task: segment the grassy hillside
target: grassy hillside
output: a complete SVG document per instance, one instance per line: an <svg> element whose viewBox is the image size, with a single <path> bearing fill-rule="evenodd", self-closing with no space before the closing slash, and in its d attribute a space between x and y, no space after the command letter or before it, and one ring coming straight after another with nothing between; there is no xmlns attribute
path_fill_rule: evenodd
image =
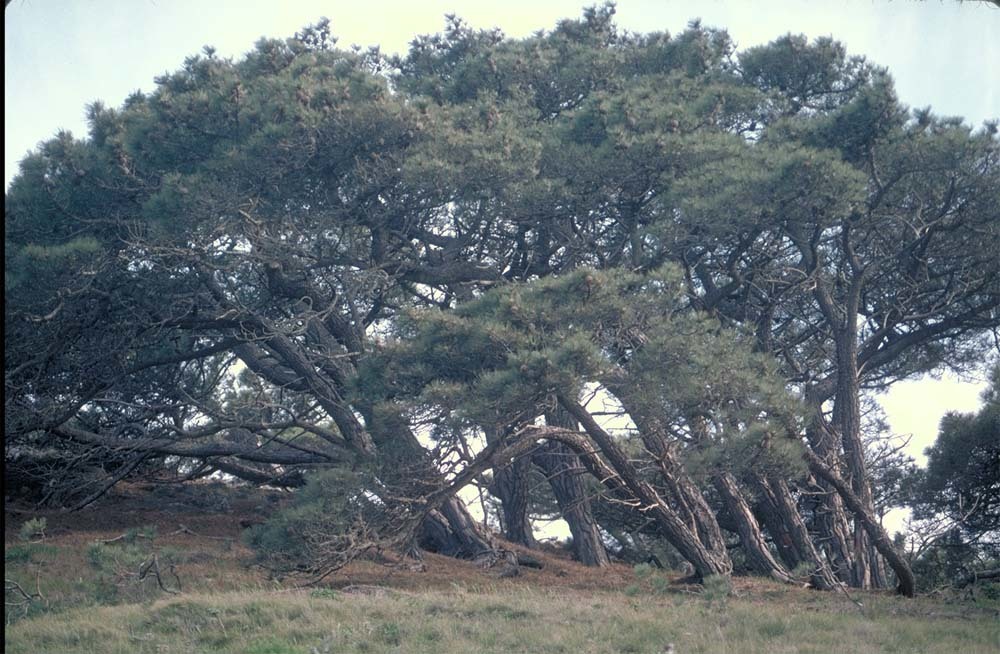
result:
<svg viewBox="0 0 1000 654"><path fill-rule="evenodd" d="M793 599L776 588L758 596L713 604L688 596L628 597L623 594L522 588L501 585L474 589L411 591L252 591L221 594L195 594L143 604L77 609L20 621L6 632L6 652L124 653L141 652L220 652L266 654L341 652L664 652L672 642L676 652L904 652L993 653L1000 644L1000 630L995 617L971 615L955 607L903 606L899 601L873 598L861 613L828 596Z"/></svg>
<svg viewBox="0 0 1000 654"><path fill-rule="evenodd" d="M747 578L705 589L679 584L673 576L619 565L605 572L580 567L555 550L538 555L545 567L508 580L464 562L428 555L422 566L356 563L321 588L297 589L252 566L252 556L239 542L240 523L259 516L280 501L280 496L240 495L207 486L197 490L132 493L78 514L7 512L5 535L6 578L17 582L32 598L31 602L8 590L6 652L111 653L226 652L260 654L359 652L667 652L670 644L678 654L693 652L996 652L1000 646L1000 620L995 602L958 596L904 600L885 593L854 594L862 609L842 594L822 593ZM45 530L21 529L28 519L45 517ZM155 558L160 576L139 574Z"/></svg>

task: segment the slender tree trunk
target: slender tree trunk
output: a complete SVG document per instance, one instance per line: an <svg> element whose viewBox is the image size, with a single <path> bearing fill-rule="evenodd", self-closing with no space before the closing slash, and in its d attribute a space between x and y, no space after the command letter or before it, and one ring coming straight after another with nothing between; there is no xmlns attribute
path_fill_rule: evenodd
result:
<svg viewBox="0 0 1000 654"><path fill-rule="evenodd" d="M851 487L833 470L828 466L813 452L806 450L806 459L811 471L835 488L854 515L856 520L863 526L874 545L896 574L898 581L897 592L911 598L915 592L915 579L912 571L905 559L896 551L888 535L872 513L865 506L861 498L856 495Z"/></svg>
<svg viewBox="0 0 1000 654"><path fill-rule="evenodd" d="M614 486L616 490L623 486L643 505L643 510L656 520L664 536L695 569L696 574L702 578L715 575L729 575L732 571L732 563L726 552L719 553L709 550L695 533L681 520L676 511L669 506L651 485L643 480L611 436L601 428L587 411L576 402L560 397L559 402L581 425L610 463L611 471L592 471L603 481L613 476L621 481ZM591 462L602 466L601 462Z"/></svg>
<svg viewBox="0 0 1000 654"><path fill-rule="evenodd" d="M629 388L609 383L608 386L619 400L637 427L644 445L655 458L660 474L670 491L681 518L693 528L707 549L719 556L726 556L726 544L715 513L700 490L681 465L666 436L666 430L658 419L643 412L636 403L631 401Z"/></svg>

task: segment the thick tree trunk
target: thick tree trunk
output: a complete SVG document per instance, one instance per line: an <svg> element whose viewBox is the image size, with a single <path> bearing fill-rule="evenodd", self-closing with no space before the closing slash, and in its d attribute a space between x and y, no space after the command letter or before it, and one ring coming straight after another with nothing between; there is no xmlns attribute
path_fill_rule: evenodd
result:
<svg viewBox="0 0 1000 654"><path fill-rule="evenodd" d="M578 561L586 565L599 567L609 565L610 561L600 533L599 527L593 515L591 505L581 475L585 471L579 459L565 444L551 442L541 446L532 457L533 463L539 467L546 476L557 501L561 514L569 526L573 539L574 552Z"/></svg>
<svg viewBox="0 0 1000 654"><path fill-rule="evenodd" d="M451 533L451 540L453 555L465 558L471 558L494 549L494 544L487 534L471 515L460 498L453 496L443 503L439 510L446 520Z"/></svg>
<svg viewBox="0 0 1000 654"><path fill-rule="evenodd" d="M438 510L429 512L420 525L420 532L417 537L417 543L422 549L448 556L459 556L462 550L461 545L454 536L447 520Z"/></svg>
<svg viewBox="0 0 1000 654"><path fill-rule="evenodd" d="M780 512L777 499L773 497L771 490L764 482L755 475L754 489L759 501L754 505L755 514L762 523L765 529L770 535L780 558L789 570L793 570L805 561L804 560L791 535L791 528L787 525L784 517Z"/></svg>
<svg viewBox="0 0 1000 654"><path fill-rule="evenodd" d="M884 558L878 552L873 543L869 543L869 560L872 561L872 583L874 588L891 588L891 583L890 578L887 572Z"/></svg>
<svg viewBox="0 0 1000 654"><path fill-rule="evenodd" d="M728 512L734 521L748 563L755 572L786 583L792 583L796 580L773 556L765 540L758 523L733 476L727 472L713 477L713 484L720 495Z"/></svg>
<svg viewBox="0 0 1000 654"><path fill-rule="evenodd" d="M533 528L530 520L529 475L531 463L529 456L521 456L505 462L500 462L493 467L493 479L488 491L500 500L502 513L502 529L506 540L531 548L537 545L533 535ZM483 427L487 442L494 445L500 437L500 433L496 427L487 425Z"/></svg>
<svg viewBox="0 0 1000 654"><path fill-rule="evenodd" d="M457 558L470 559L494 549L494 545L483 532L458 498L453 497L446 500L440 508L429 512L420 523L417 543L425 550Z"/></svg>
<svg viewBox="0 0 1000 654"><path fill-rule="evenodd" d="M505 538L509 541L531 548L536 547L529 511L529 476L531 459L526 456L516 459L507 465L494 467L493 481L488 490L500 500L503 514L503 529Z"/></svg>
<svg viewBox="0 0 1000 654"><path fill-rule="evenodd" d="M834 404L833 419L841 438L847 475L853 491L868 513L874 513L872 495L864 457L864 448L861 439L860 389L857 371L857 348L854 330L848 329L837 340L837 392ZM876 588L877 575L873 575L873 569L877 564L865 527L860 521L855 520L853 532L853 546L854 558L852 570L852 585L859 588Z"/></svg>
<svg viewBox="0 0 1000 654"><path fill-rule="evenodd" d="M576 454L564 444L551 442L536 451L533 461L546 476L562 515L570 529L573 539L574 552L578 561L586 565L599 567L608 566L610 562L597 521L594 517L589 497L582 476L586 471ZM576 419L563 408L556 405L545 413L545 424L576 431L580 428Z"/></svg>
<svg viewBox="0 0 1000 654"><path fill-rule="evenodd" d="M814 526L820 533L821 546L834 573L841 582L851 585L853 580L854 558L851 535L850 520L842 500L833 487L822 479L817 479L817 485L827 492L823 495L818 496L813 507L814 519ZM806 429L806 437L813 452L835 471L839 466L839 451L836 438L827 426L818 403L816 403L813 421Z"/></svg>
<svg viewBox="0 0 1000 654"><path fill-rule="evenodd" d="M853 492L866 514L872 515L872 502L861 439L860 392L858 360L858 326L863 292L867 281L868 269L857 256L852 241L852 221L848 219L841 224L840 247L848 266L836 273L838 280L833 279L834 272L825 266L815 239L809 240L799 225L791 225L788 234L801 253L803 267L813 274L812 295L832 335L836 364L833 388L827 388L812 399L818 422L823 423L822 404L832 396L834 400L834 423L839 434L843 455L828 443L814 450L823 465L828 465L834 474L844 473ZM833 539L826 541L836 549L835 556L850 566L846 571L836 570L840 577L846 572L850 583L858 587L871 587L872 581L870 551L867 527L856 520L853 529L843 534L842 523L845 512L831 501L828 505L826 529Z"/></svg>
<svg viewBox="0 0 1000 654"><path fill-rule="evenodd" d="M425 527L421 525L421 535L435 534L436 551L464 558L471 558L483 552L492 550L494 545L486 531L471 516L461 499L452 494L435 507L439 515L445 522L446 530L442 531L440 521L431 513L424 520L433 522ZM420 443L404 418L395 411L375 410L371 407L366 407L365 418L376 444L382 451L391 452L398 461L405 461L423 474L428 474L432 480L440 479L442 487L446 485L426 450ZM442 539L442 532L448 535Z"/></svg>

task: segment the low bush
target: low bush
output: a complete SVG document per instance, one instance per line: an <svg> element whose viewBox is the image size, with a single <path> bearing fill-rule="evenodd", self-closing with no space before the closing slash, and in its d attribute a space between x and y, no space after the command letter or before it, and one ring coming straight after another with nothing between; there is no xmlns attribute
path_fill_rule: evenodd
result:
<svg viewBox="0 0 1000 654"><path fill-rule="evenodd" d="M31 541L45 537L45 531L47 527L47 522L45 518L32 518L23 523L19 531L19 536L22 541Z"/></svg>

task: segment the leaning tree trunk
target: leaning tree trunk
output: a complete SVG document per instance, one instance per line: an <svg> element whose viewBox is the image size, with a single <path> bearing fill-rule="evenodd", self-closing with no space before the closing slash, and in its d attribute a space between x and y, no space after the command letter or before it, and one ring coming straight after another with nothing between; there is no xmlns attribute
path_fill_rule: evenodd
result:
<svg viewBox="0 0 1000 654"><path fill-rule="evenodd" d="M649 483L641 479L639 473L607 432L603 430L586 410L576 402L560 396L559 402L581 425L610 463L610 469L592 455L588 458L578 451L586 466L602 466L604 470L590 470L595 476L614 490L625 490L641 503L644 511L657 522L664 536L694 568L697 575L702 578L717 575L729 575L732 571L732 563L727 552L715 552L709 549Z"/></svg>
<svg viewBox="0 0 1000 654"><path fill-rule="evenodd" d="M755 474L754 479L754 489L757 496L757 502L754 506L755 513L771 537L780 558L789 570L793 570L806 561L796 546L792 536L791 529L786 523L785 517L780 513L778 502L773 496L769 487Z"/></svg>
<svg viewBox="0 0 1000 654"><path fill-rule="evenodd" d="M829 565L817 549L799 512L786 480L779 478L766 478L756 473L752 473L754 486L764 505L764 515L773 539L779 543L779 550L789 569L794 569L804 563L810 566L810 583L816 588L822 590L830 590L842 585Z"/></svg>
<svg viewBox="0 0 1000 654"><path fill-rule="evenodd" d="M452 547L457 546L456 556L471 558L483 553L494 549L494 545L480 525L472 516L460 498L452 496L438 509L447 521L451 534Z"/></svg>
<svg viewBox="0 0 1000 654"><path fill-rule="evenodd" d="M637 427L642 442L655 459L661 477L670 491L673 502L683 520L694 528L699 538L706 548L717 556L726 558L726 543L721 531L716 514L698 487L691 479L680 462L666 435L667 430L659 419L641 410L639 403L632 401L633 388L608 382L608 387L616 396Z"/></svg>
<svg viewBox="0 0 1000 654"><path fill-rule="evenodd" d="M421 534L425 538L433 534L434 538L427 541L434 544L434 550L461 558L471 558L495 548L488 534L474 519L459 497L452 495L441 501L437 509L439 517L428 515L424 521L430 520L433 524L421 525ZM377 447L384 452L391 451L397 460L429 477L434 486L447 486L426 449L421 445L407 422L396 410L385 407L378 408L366 406L364 413Z"/></svg>
<svg viewBox="0 0 1000 654"><path fill-rule="evenodd" d="M826 492L817 496L813 506L814 526L820 533L821 545L836 576L843 583L851 585L853 580L854 558L851 535L850 520L842 499L834 488L823 479L816 479L815 484ZM839 466L839 455L836 438L827 427L818 402L813 402L814 415L811 423L805 431L809 446L815 454L834 470Z"/></svg>
<svg viewBox="0 0 1000 654"><path fill-rule="evenodd" d="M851 487L833 470L828 466L813 452L806 450L805 454L807 462L811 471L835 488L857 520L863 527L879 553L884 557L898 578L897 592L911 598L915 592L915 578L909 565L894 547L888 535L872 513L867 509L862 499L856 495Z"/></svg>
<svg viewBox="0 0 1000 654"><path fill-rule="evenodd" d="M721 473L713 477L713 485L719 493L728 512L735 524L745 554L750 567L759 574L787 583L792 583L796 580L772 555L750 506L745 499L734 477L729 473Z"/></svg>
<svg viewBox="0 0 1000 654"><path fill-rule="evenodd" d="M350 403L347 382L357 374L354 356L330 356L330 354L363 353L365 336L362 327L346 320L333 309L335 302L310 283L285 273L279 263L272 261L265 270L269 289L275 297L284 297L292 302L306 326L305 334L309 347L303 347L297 338L283 332L264 316L243 317L240 330L256 330L260 336L238 346L235 351L248 367L278 387L291 387L309 391L335 423L340 435L364 460L384 462L390 456L421 472L431 487L448 486L425 447L421 446L406 420L395 410L377 408L366 402ZM489 537L478 525L458 497L440 498L438 514L447 524L446 531L438 518L424 518L431 521L422 532L436 534L441 548L462 556L472 556L493 548ZM202 267L200 278L221 311L235 310L244 314L244 307L234 306L207 268ZM358 411L364 416L364 424L357 416Z"/></svg>

